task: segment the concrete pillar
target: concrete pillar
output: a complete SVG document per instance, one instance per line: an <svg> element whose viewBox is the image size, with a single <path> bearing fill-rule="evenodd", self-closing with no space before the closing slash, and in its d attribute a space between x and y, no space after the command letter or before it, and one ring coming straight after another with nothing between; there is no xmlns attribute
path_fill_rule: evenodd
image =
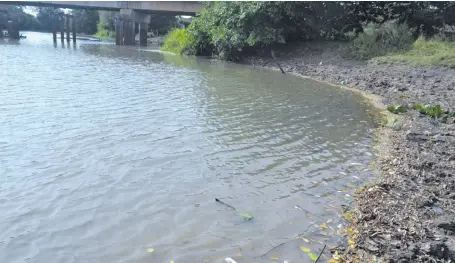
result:
<svg viewBox="0 0 455 263"><path fill-rule="evenodd" d="M70 17L69 15L65 15L66 21L66 25L67 41L68 43L70 40Z"/></svg>
<svg viewBox="0 0 455 263"><path fill-rule="evenodd" d="M55 15L53 15L52 20L52 26L53 42L55 43L57 40L57 33L58 17Z"/></svg>
<svg viewBox="0 0 455 263"><path fill-rule="evenodd" d="M72 18L72 31L73 43L76 43L76 20L73 16Z"/></svg>
<svg viewBox="0 0 455 263"><path fill-rule="evenodd" d="M9 20L8 23L8 34L10 39L19 39L20 37L17 22L12 20Z"/></svg>
<svg viewBox="0 0 455 263"><path fill-rule="evenodd" d="M64 42L64 16L61 14L59 17L60 32L61 42Z"/></svg>
<svg viewBox="0 0 455 263"><path fill-rule="evenodd" d="M130 20L128 20L123 22L123 45L135 45L135 25L134 21Z"/></svg>
<svg viewBox="0 0 455 263"><path fill-rule="evenodd" d="M147 37L148 27L148 23L142 22L140 23L139 24L139 42L141 46L147 46Z"/></svg>
<svg viewBox="0 0 455 263"><path fill-rule="evenodd" d="M140 25L139 32L141 45L146 45L147 39L147 25L150 21L150 14L141 13L131 9L120 9L120 15L116 21L116 45L135 45L135 25L137 21Z"/></svg>
<svg viewBox="0 0 455 263"><path fill-rule="evenodd" d="M116 17L115 31L116 35L116 45L123 45L123 21L120 17Z"/></svg>

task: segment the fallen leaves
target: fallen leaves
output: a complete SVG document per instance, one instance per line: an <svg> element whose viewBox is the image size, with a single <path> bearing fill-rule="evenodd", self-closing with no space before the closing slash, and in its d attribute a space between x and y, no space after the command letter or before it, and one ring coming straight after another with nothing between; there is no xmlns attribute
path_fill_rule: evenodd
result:
<svg viewBox="0 0 455 263"><path fill-rule="evenodd" d="M149 253L153 253L154 251L154 249L152 248L148 248L147 251Z"/></svg>
<svg viewBox="0 0 455 263"><path fill-rule="evenodd" d="M306 247L300 246L300 248L303 252L308 253L312 252L311 251L311 249Z"/></svg>
<svg viewBox="0 0 455 263"><path fill-rule="evenodd" d="M311 260L315 261L318 257L319 256L312 253L308 253L308 257L309 256Z"/></svg>
<svg viewBox="0 0 455 263"><path fill-rule="evenodd" d="M329 227L325 224L327 223L323 223L320 227L324 229L327 229Z"/></svg>
<svg viewBox="0 0 455 263"><path fill-rule="evenodd" d="M307 243L310 243L310 240L303 237L301 239Z"/></svg>

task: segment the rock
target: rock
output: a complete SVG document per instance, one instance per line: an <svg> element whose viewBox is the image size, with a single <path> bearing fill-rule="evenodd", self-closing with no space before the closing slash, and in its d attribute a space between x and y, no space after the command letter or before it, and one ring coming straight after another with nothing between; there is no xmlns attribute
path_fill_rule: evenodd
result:
<svg viewBox="0 0 455 263"><path fill-rule="evenodd" d="M407 90L409 89L405 86L400 84L396 84L398 85L395 85L395 87L398 91L402 92Z"/></svg>
<svg viewBox="0 0 455 263"><path fill-rule="evenodd" d="M451 231L455 233L455 222L449 222L445 223L441 223L437 225L438 227L446 230Z"/></svg>

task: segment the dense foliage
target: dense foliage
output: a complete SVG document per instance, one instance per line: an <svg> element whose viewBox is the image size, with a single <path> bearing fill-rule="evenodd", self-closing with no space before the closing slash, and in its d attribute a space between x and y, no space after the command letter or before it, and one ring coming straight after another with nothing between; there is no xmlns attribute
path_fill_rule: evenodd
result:
<svg viewBox="0 0 455 263"><path fill-rule="evenodd" d="M37 30L41 27L38 22L34 16L26 13L23 11L22 7L7 5L0 5L0 30L7 28L7 24L9 20L17 22L19 30Z"/></svg>
<svg viewBox="0 0 455 263"><path fill-rule="evenodd" d="M0 29L6 29L8 21L11 20L17 22L20 30L28 30L51 31L53 26L54 19L60 14L64 12L60 9L51 7L42 7L36 8L37 12L36 18L30 14L25 13L22 7L10 5L0 5ZM78 9L71 12L76 20L76 32L81 33L94 34L97 30L97 23L99 19L98 11L94 10L80 10Z"/></svg>
<svg viewBox="0 0 455 263"><path fill-rule="evenodd" d="M98 11L93 10L89 10L75 9L71 13L76 21L76 32L81 33L94 34L97 30L97 23L99 19L98 16ZM59 14L63 13L62 10L51 7L41 7L38 9L38 13L36 17L40 25L40 30L47 31L52 31L53 21Z"/></svg>
<svg viewBox="0 0 455 263"><path fill-rule="evenodd" d="M173 28L177 26L177 19L175 16L166 14L151 14L151 20L149 24L149 31L150 29L153 33L158 32L159 35L163 35L170 31Z"/></svg>
<svg viewBox="0 0 455 263"><path fill-rule="evenodd" d="M199 55L206 54L212 54L225 59L236 60L243 53L275 44L285 43L293 41L322 39L335 40L333 39L344 40L347 32L361 33L366 24L373 23L381 25L394 19L399 24L406 24L410 27L414 40L419 34L429 37L437 33L445 24L450 25L455 24L455 3L451 2L301 2L208 2L205 9L193 20L187 31L187 37L184 41L187 45L184 49L186 53ZM380 32L381 37L387 35L387 31L382 31L386 26L379 26L376 30ZM176 41L169 37L167 41ZM405 30L404 26L399 30Z"/></svg>
<svg viewBox="0 0 455 263"><path fill-rule="evenodd" d="M380 25L371 23L364 28L362 32L352 39L352 43L347 51L347 55L352 58L361 59L370 59L374 57L383 56L390 53L394 53L409 50L415 40L409 27L405 24L399 24L394 21L389 21Z"/></svg>
<svg viewBox="0 0 455 263"><path fill-rule="evenodd" d="M75 9L71 11L73 16L76 21L76 32L78 33L95 34L98 30L97 26L99 19L99 15L97 10L95 10Z"/></svg>

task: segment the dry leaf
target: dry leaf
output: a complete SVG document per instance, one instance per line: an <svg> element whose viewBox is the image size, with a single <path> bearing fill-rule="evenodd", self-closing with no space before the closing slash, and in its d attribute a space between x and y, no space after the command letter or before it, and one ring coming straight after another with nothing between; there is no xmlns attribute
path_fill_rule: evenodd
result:
<svg viewBox="0 0 455 263"><path fill-rule="evenodd" d="M154 252L154 249L153 248L149 248L148 247L147 252L150 253Z"/></svg>
<svg viewBox="0 0 455 263"><path fill-rule="evenodd" d="M271 260L279 260L279 258L277 257L270 257Z"/></svg>
<svg viewBox="0 0 455 263"><path fill-rule="evenodd" d="M326 224L324 222L321 226L321 228L326 229L328 228Z"/></svg>

